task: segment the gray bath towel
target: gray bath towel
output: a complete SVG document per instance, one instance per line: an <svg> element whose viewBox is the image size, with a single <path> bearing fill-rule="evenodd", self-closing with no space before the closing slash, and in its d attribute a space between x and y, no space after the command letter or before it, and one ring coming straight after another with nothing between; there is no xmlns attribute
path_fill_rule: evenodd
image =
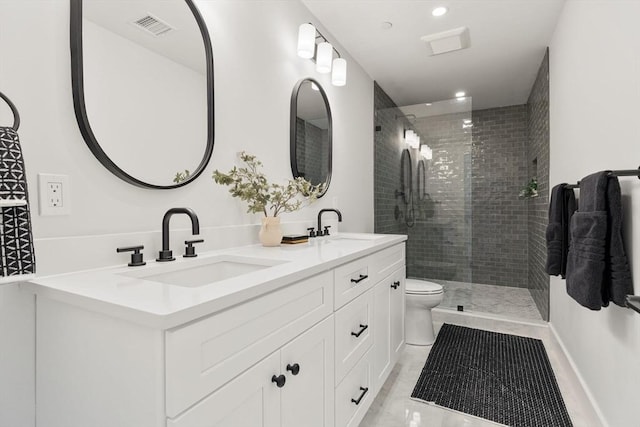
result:
<svg viewBox="0 0 640 427"><path fill-rule="evenodd" d="M611 176L609 172L604 171L587 176L580 181L580 207L571 219L570 230L570 246L568 255L566 284L568 294L583 306L595 310L608 306L610 301L625 307L625 295L633 293L630 271L624 249L622 238L622 211L620 186L617 177Z"/></svg>
<svg viewBox="0 0 640 427"><path fill-rule="evenodd" d="M575 211L577 206L574 192L571 188L566 188L567 184L563 183L555 186L552 190L549 208L549 223L546 230L547 252L546 272L551 275L561 275L562 279L566 277L566 269L569 244L569 228L570 220Z"/></svg>

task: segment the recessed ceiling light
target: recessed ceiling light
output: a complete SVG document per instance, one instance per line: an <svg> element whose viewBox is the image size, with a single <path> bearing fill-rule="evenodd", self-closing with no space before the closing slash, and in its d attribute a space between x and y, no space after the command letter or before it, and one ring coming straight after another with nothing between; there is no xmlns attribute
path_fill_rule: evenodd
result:
<svg viewBox="0 0 640 427"><path fill-rule="evenodd" d="M465 97L466 93L463 91L459 91L455 93L455 96L456 98Z"/></svg>
<svg viewBox="0 0 640 427"><path fill-rule="evenodd" d="M391 23L393 22L385 21L381 23L381 29L387 30L392 28L393 24Z"/></svg>
<svg viewBox="0 0 640 427"><path fill-rule="evenodd" d="M433 103L427 103L424 105L429 106L433 105L431 104Z"/></svg>
<svg viewBox="0 0 640 427"><path fill-rule="evenodd" d="M446 7L440 6L441 7L437 7L432 10L432 15L435 17L439 17L445 15L448 11L448 9Z"/></svg>

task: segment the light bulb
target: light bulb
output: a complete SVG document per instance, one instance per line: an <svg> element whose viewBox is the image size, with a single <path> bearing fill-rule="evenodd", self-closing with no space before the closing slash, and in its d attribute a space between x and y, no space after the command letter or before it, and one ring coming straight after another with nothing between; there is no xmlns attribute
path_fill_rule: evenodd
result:
<svg viewBox="0 0 640 427"><path fill-rule="evenodd" d="M320 73L327 73L331 72L332 63L333 55L333 48L331 44L327 42L323 42L317 45L316 66L316 71Z"/></svg>
<svg viewBox="0 0 640 427"><path fill-rule="evenodd" d="M316 30L314 26L310 24L306 23L299 26L298 41L297 52L299 57L306 58L308 59L313 57L315 53L315 42Z"/></svg>
<svg viewBox="0 0 640 427"><path fill-rule="evenodd" d="M346 84L347 64L346 60L342 58L337 58L333 60L332 80L332 84L336 86L343 86Z"/></svg>

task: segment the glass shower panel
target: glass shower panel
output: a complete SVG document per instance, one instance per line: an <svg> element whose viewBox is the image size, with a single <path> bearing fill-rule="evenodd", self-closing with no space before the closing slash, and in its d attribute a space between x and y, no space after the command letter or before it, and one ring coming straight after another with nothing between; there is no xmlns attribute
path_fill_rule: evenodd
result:
<svg viewBox="0 0 640 427"><path fill-rule="evenodd" d="M472 302L472 168L472 99L467 97L463 99L454 99L431 103L400 107L415 132L420 136L420 146L427 145L428 149L410 150L415 156L415 170L424 169L424 173L414 173L414 192L408 211L414 220L407 224L407 276L440 283L446 289L442 307L455 308L460 305L469 307Z"/></svg>

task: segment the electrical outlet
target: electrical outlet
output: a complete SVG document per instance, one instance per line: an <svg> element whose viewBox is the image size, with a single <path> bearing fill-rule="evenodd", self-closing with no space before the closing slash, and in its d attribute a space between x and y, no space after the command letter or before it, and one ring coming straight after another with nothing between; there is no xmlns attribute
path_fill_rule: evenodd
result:
<svg viewBox="0 0 640 427"><path fill-rule="evenodd" d="M38 173L38 180L39 204L39 212L40 216L71 215L70 205L71 201L70 196L71 192L70 185L70 181L68 175L61 175L42 173Z"/></svg>

